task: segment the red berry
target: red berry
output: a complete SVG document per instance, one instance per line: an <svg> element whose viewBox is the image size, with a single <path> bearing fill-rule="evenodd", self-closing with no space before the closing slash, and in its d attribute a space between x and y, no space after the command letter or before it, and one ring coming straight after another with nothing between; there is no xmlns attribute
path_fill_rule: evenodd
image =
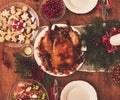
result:
<svg viewBox="0 0 120 100"><path fill-rule="evenodd" d="M57 72L56 69L53 69L53 72L56 76Z"/></svg>
<svg viewBox="0 0 120 100"><path fill-rule="evenodd" d="M15 19L14 22L14 24L18 24L19 21Z"/></svg>
<svg viewBox="0 0 120 100"><path fill-rule="evenodd" d="M12 28L15 29L18 27L15 25L13 25Z"/></svg>
<svg viewBox="0 0 120 100"><path fill-rule="evenodd" d="M23 23L20 23L18 27L18 31L22 29L23 27Z"/></svg>
<svg viewBox="0 0 120 100"><path fill-rule="evenodd" d="M63 11L63 5L61 1L59 0L50 0L46 1L46 4L43 4L42 7L42 13L49 19L53 18L57 18L61 16Z"/></svg>
<svg viewBox="0 0 120 100"><path fill-rule="evenodd" d="M63 73L67 75L69 74L69 71L67 70L63 70Z"/></svg>

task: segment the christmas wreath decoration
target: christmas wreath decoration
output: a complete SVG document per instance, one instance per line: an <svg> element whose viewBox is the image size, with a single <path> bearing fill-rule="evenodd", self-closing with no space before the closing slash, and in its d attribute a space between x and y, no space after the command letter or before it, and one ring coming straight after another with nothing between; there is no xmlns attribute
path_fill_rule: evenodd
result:
<svg viewBox="0 0 120 100"><path fill-rule="evenodd" d="M110 44L110 37L117 34L120 34L120 22L117 20L110 20L104 21L100 18L96 18L92 20L93 21L89 23L91 24L86 25L85 30L86 32L82 34L82 40L83 38L86 42L87 48L88 48L86 58L86 62L89 64L94 65L96 69L103 68L107 70L112 66L120 61L120 46L114 46Z"/></svg>

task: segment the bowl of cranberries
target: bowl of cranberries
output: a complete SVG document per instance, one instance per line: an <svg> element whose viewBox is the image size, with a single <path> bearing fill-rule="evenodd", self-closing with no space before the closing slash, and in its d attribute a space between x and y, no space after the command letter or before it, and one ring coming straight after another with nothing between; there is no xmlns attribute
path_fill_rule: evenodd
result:
<svg viewBox="0 0 120 100"><path fill-rule="evenodd" d="M120 62L119 64L112 66L110 70L110 76L112 80L116 85L120 86Z"/></svg>
<svg viewBox="0 0 120 100"><path fill-rule="evenodd" d="M57 21L61 19L61 17L62 19L65 13L66 8L64 2L61 0L43 0L43 2L41 4L41 15L46 19L49 21Z"/></svg>

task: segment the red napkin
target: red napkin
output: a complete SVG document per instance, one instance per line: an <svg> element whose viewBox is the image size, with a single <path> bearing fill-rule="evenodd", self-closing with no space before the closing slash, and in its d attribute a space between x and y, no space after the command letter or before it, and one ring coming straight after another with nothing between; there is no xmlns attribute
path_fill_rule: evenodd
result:
<svg viewBox="0 0 120 100"><path fill-rule="evenodd" d="M110 7L111 9L112 7L112 0L108 0Z"/></svg>
<svg viewBox="0 0 120 100"><path fill-rule="evenodd" d="M50 90L50 100L54 100L53 87L51 87ZM63 88L64 87L59 87L59 100L60 100L60 94Z"/></svg>
<svg viewBox="0 0 120 100"><path fill-rule="evenodd" d="M101 9L101 4L102 0L98 0L98 2L96 6L96 9L99 9L97 10Z"/></svg>
<svg viewBox="0 0 120 100"><path fill-rule="evenodd" d="M101 6L102 0L98 0L98 4L96 5L96 9L98 9L98 10L102 8ZM112 0L108 0L108 2L110 6L111 9L112 7Z"/></svg>
<svg viewBox="0 0 120 100"><path fill-rule="evenodd" d="M50 90L50 100L54 100L53 89L53 87L51 87Z"/></svg>

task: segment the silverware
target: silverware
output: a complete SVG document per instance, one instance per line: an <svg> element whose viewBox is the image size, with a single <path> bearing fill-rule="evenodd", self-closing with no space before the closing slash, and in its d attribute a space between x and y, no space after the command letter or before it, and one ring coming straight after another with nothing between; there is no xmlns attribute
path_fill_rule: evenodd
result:
<svg viewBox="0 0 120 100"><path fill-rule="evenodd" d="M58 94L59 91L58 86L58 82L56 78L54 81L54 85L53 90L54 100L58 100L58 96L59 92Z"/></svg>
<svg viewBox="0 0 120 100"><path fill-rule="evenodd" d="M108 17L111 13L111 10L110 5L108 0L106 0L106 12Z"/></svg>
<svg viewBox="0 0 120 100"><path fill-rule="evenodd" d="M106 0L102 0L102 4L101 2L102 8L102 16L103 20L106 20L107 16L106 7Z"/></svg>
<svg viewBox="0 0 120 100"><path fill-rule="evenodd" d="M111 11L110 5L108 0L102 0L102 5L101 3L102 7L102 17L105 21L109 15L110 15Z"/></svg>

